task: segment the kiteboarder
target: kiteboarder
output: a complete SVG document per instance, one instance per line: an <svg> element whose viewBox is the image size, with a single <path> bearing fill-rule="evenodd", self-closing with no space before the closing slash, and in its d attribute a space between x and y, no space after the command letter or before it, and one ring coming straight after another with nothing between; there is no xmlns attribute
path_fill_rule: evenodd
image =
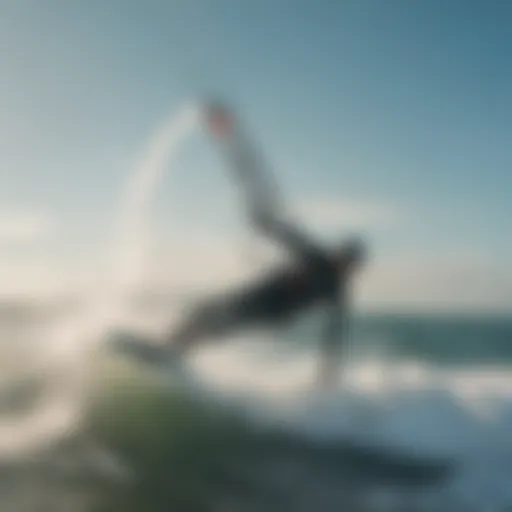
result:
<svg viewBox="0 0 512 512"><path fill-rule="evenodd" d="M284 216L278 212L276 186L269 186L268 177L264 177L264 166L259 154L243 134L240 125L230 110L218 102L210 102L205 110L208 129L222 148L234 172L234 176L241 185L245 193L251 223L261 234L276 241L291 253L292 261L284 266L273 268L251 283L224 292L197 305L184 319L182 323L168 333L165 345L165 355L136 340L124 339L123 345L125 349L148 361L164 363L170 357L180 356L208 340L255 328L274 328L284 326L311 308L319 305L326 313L326 321L322 335L319 378L322 384L332 384L336 376L342 346L349 303L349 286L355 273L364 261L366 249L362 240L356 238L344 241L334 248L325 248L316 243L297 226L283 220Z"/></svg>
<svg viewBox="0 0 512 512"><path fill-rule="evenodd" d="M223 150L234 171L234 175L245 191L252 224L259 232L283 245L293 257L290 264L270 270L254 282L210 299L199 305L188 315L180 326L169 334L167 342L172 354L182 354L207 339L224 336L253 328L282 326L314 306L322 306L327 315L323 334L319 377L323 383L332 382L335 377L344 335L349 297L348 289L352 277L364 260L366 249L362 239L346 240L334 249L324 248L314 242L297 226L283 220L283 216L277 213L277 195L275 186L269 186L268 176L264 179L264 163L242 132L240 124L229 108L217 101L210 101L205 108L207 127Z"/></svg>
<svg viewBox="0 0 512 512"><path fill-rule="evenodd" d="M319 378L323 384L332 383L336 375L343 338L344 326L348 305L348 286L352 276L363 261L366 252L364 244L360 239L347 240L334 250L325 249L314 243L296 227L282 221L264 212L258 212L254 218L254 223L262 232L283 244L293 255L292 263L271 271L266 275L247 285L214 298L199 306L188 316L180 327L169 335L168 341L172 354L181 354L208 338L223 336L255 327L276 327L286 323L315 305L323 306L327 314L323 335Z"/></svg>

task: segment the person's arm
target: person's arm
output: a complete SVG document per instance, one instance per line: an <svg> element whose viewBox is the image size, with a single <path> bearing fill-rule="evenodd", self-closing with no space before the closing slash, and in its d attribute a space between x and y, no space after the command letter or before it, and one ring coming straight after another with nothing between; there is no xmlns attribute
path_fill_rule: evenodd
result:
<svg viewBox="0 0 512 512"><path fill-rule="evenodd" d="M324 387L331 387L335 385L337 378L342 356L341 352L344 345L344 340L347 316L345 294L343 293L328 303L327 310L327 319L322 336L320 350L320 356L318 378L318 384Z"/></svg>
<svg viewBox="0 0 512 512"><path fill-rule="evenodd" d="M276 182L261 154L253 142L248 139L238 121L228 107L213 100L207 107L207 117L210 128L223 149L233 171L233 176L241 187L245 197L250 220L261 233L272 238L283 245L296 256L302 259L313 259L317 261L326 261L322 251L294 226L292 226L280 219L280 212L282 199Z"/></svg>
<svg viewBox="0 0 512 512"><path fill-rule="evenodd" d="M311 240L300 230L297 227L277 218L275 215L260 211L255 213L253 217L254 222L259 230L267 236L269 236L283 245L292 253L302 259L306 260L325 261L324 251Z"/></svg>

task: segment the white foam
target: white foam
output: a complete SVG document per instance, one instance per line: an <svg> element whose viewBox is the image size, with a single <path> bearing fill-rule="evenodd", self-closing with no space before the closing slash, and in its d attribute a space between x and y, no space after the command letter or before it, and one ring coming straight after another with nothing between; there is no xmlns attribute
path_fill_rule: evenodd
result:
<svg viewBox="0 0 512 512"><path fill-rule="evenodd" d="M493 368L439 369L413 362L392 363L375 361L353 362L344 372L340 387L328 393L317 391L312 387L315 365L313 354L301 354L285 359L273 356L268 344L255 349L249 341L208 348L193 359L190 364L207 386L213 386L225 400L235 398L249 406L253 419L292 429L316 440L333 442L349 437L353 440L420 456L447 458L461 463L461 470L451 485L447 494L461 510L502 511L512 505L512 375L508 368ZM439 503L431 510L439 510ZM266 349L266 358L260 353Z"/></svg>

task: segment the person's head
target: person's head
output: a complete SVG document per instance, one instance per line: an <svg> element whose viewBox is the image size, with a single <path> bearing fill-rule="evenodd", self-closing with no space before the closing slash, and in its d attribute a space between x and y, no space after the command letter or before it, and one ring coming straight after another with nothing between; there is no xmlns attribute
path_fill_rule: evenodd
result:
<svg viewBox="0 0 512 512"><path fill-rule="evenodd" d="M336 260L340 270L352 272L358 269L365 261L367 257L367 248L365 243L360 237L354 237L344 241L335 251L334 257Z"/></svg>

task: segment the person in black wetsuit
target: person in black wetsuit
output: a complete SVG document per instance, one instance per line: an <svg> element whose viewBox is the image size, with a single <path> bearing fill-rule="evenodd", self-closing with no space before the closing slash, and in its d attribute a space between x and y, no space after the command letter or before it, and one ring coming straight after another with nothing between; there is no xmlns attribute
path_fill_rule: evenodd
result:
<svg viewBox="0 0 512 512"><path fill-rule="evenodd" d="M347 303L347 285L352 275L364 260L366 250L363 242L358 239L348 240L333 250L321 248L311 241L298 229L267 214L260 213L254 216L256 226L265 234L275 239L286 247L294 257L294 262L242 288L214 298L199 307L189 315L181 326L168 337L170 352L181 354L206 338L226 335L253 327L276 327L284 324L310 307L320 304L325 307L328 315L322 341L322 355L319 378L325 383L332 382L335 376L343 335Z"/></svg>

